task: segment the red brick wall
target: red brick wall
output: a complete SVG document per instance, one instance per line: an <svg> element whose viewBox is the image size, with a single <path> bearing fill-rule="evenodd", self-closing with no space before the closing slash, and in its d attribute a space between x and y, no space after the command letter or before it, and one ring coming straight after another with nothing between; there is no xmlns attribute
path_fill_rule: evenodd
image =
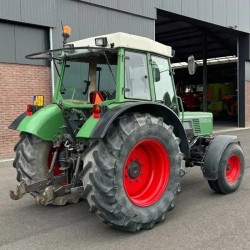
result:
<svg viewBox="0 0 250 250"><path fill-rule="evenodd" d="M245 125L246 127L250 127L250 81L246 81L245 84Z"/></svg>
<svg viewBox="0 0 250 250"><path fill-rule="evenodd" d="M0 63L0 159L9 158L13 158L14 156L13 148L19 139L19 133L20 132L8 129L8 127L12 121L26 110L26 104L33 104L33 95L44 95L45 99L45 104L51 103L51 85L50 68L45 66L40 66L24 65L14 64Z"/></svg>

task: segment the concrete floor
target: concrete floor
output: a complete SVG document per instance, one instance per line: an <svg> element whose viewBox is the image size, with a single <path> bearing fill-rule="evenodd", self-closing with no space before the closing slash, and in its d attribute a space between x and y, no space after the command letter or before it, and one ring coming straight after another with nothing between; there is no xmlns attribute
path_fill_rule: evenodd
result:
<svg viewBox="0 0 250 250"><path fill-rule="evenodd" d="M133 234L116 231L107 225L102 224L97 217L88 213L88 204L84 201L74 205L69 205L62 207L49 206L45 207L38 207L31 196L27 195L18 201L14 201L9 198L9 190L14 188L16 184L15 177L15 171L11 166L11 162L0 163L1 174L0 179L0 249L76 249L93 250L131 249L141 250L145 249L192 250L204 250L225 249L229 250L250 249L250 200L249 196L250 190L250 130L240 130L226 133L238 135L246 156L246 169L242 185L238 191L229 195L218 195L211 191L199 168L188 169L188 173L183 179L182 183L183 191L177 198L176 208L168 214L165 222L157 225L154 229Z"/></svg>

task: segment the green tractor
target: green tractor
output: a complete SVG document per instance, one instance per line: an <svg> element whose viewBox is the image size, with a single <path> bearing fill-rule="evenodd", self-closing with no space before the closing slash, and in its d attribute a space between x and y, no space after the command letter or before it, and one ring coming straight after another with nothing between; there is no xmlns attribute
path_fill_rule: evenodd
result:
<svg viewBox="0 0 250 250"><path fill-rule="evenodd" d="M77 202L81 199L87 199L91 212L96 214L102 221L120 230L135 232L142 229L151 229L155 224L165 220L167 212L175 207L176 195L181 192L181 179L186 174L185 167L200 166L204 176L208 181L210 188L217 193L226 194L236 191L241 183L244 172L244 154L236 136L212 136L213 120L211 113L195 112L184 112L181 100L176 94L170 60L174 53L172 48L149 39L123 33L114 33L99 37L90 38L64 44L63 48L29 55L29 59L52 59L58 74L58 79L52 104L41 107L42 98L38 96L34 105L28 105L26 112L22 114L10 125L11 129L20 131L20 140L14 148L16 155L13 165L17 172L18 183L16 192L10 191L10 198L17 200L27 193L31 194L39 205L63 205ZM191 61L190 68L195 67Z"/></svg>

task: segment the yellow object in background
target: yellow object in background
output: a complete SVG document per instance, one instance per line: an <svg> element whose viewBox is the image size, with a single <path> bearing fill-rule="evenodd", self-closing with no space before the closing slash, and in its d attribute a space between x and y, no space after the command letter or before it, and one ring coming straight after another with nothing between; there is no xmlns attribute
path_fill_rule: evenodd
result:
<svg viewBox="0 0 250 250"><path fill-rule="evenodd" d="M36 106L40 106L38 107L44 106L44 96L42 95L37 95L35 96L34 97L34 105Z"/></svg>

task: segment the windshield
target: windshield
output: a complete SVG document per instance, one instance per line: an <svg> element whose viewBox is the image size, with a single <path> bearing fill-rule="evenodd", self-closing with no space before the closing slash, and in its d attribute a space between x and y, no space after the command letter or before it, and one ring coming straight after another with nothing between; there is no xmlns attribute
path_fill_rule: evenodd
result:
<svg viewBox="0 0 250 250"><path fill-rule="evenodd" d="M77 47L78 48L71 47L55 50L54 50L28 55L27 58L32 59L43 59L45 58L54 60L56 69L60 79L60 94L64 100L76 101L82 103L91 103L91 97L95 91L100 91L102 101L116 98L115 97L116 83L117 53L116 49L105 48ZM61 76L58 69L58 64L62 66L63 68Z"/></svg>

